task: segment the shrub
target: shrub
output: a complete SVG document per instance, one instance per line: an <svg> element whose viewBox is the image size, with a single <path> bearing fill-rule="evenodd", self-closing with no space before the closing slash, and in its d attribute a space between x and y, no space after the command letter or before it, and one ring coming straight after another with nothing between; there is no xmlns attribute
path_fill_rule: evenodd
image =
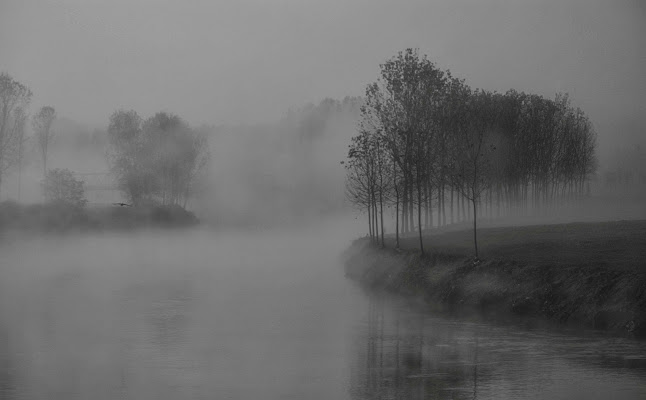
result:
<svg viewBox="0 0 646 400"><path fill-rule="evenodd" d="M48 171L47 175L42 184L42 188L44 196L47 202L54 203L59 203L71 206L77 208L83 208L87 202L84 193L84 182L75 179L73 173L67 169L53 169Z"/></svg>

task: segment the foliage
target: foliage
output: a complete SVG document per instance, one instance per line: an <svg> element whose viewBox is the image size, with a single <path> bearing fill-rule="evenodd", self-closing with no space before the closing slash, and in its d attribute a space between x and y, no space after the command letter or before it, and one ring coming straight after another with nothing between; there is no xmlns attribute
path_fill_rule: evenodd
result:
<svg viewBox="0 0 646 400"><path fill-rule="evenodd" d="M116 111L110 118L108 133L111 149L109 157L112 170L116 176L121 189L134 204L145 202L158 202L165 205L185 205L192 192L198 174L205 166L209 158L205 135L201 132L193 129L178 116L162 112L144 121L136 112L132 111Z"/></svg>
<svg viewBox="0 0 646 400"><path fill-rule="evenodd" d="M395 206L397 242L399 246L400 209L403 233L411 232L416 223L420 249L423 254L422 228L432 226L433 208L437 209L438 223L446 224L445 204L449 201L452 221L456 194L458 207L462 199L462 220L465 216L464 199L473 204L474 244L477 258L476 216L487 208L491 216L494 199L500 215L502 206L510 212L515 208L544 207L582 195L585 184L596 169L595 148L596 136L591 123L582 110L571 107L568 95L557 95L553 100L512 90L504 94L473 89L447 71L442 71L415 50L407 49L381 65L381 78L376 82L368 85L358 133L352 141L348 154L346 190L349 200L358 207L368 212L370 236L379 241L378 205L383 233L383 205ZM416 207L417 221L413 218Z"/></svg>
<svg viewBox="0 0 646 400"><path fill-rule="evenodd" d="M87 202L84 191L84 182L76 179L71 171L67 169L53 169L48 171L42 185L43 194L46 200L51 203L57 203L66 204L76 208L83 208Z"/></svg>

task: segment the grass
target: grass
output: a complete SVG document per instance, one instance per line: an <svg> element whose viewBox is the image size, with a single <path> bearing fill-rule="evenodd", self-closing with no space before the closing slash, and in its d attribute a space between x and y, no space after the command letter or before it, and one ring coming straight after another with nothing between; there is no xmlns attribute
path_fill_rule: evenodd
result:
<svg viewBox="0 0 646 400"><path fill-rule="evenodd" d="M628 269L634 272L646 272L646 220L630 221L598 222L487 228L478 229L478 246L481 259L502 259L523 264L559 266L597 266L615 269ZM445 254L464 257L474 254L472 229L436 234L428 234L423 237L425 251L431 254ZM407 250L419 249L419 239L415 237L400 238L400 248ZM386 238L386 247L394 247L394 238Z"/></svg>
<svg viewBox="0 0 646 400"><path fill-rule="evenodd" d="M346 254L346 275L371 288L391 291L424 299L434 307L439 304L454 308L545 318L561 323L581 324L588 327L616 330L640 337L646 337L646 220L496 227L478 229L481 263L473 264L473 230L465 230L428 233L423 237L426 255L421 258L418 248L418 237L410 236L400 240L401 251L394 251L394 238L387 238L387 249L381 249L364 239L355 241Z"/></svg>

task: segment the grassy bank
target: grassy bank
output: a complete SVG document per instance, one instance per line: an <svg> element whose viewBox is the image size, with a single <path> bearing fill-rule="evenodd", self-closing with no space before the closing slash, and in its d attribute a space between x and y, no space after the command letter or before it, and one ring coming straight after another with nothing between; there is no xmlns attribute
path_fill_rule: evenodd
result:
<svg viewBox="0 0 646 400"><path fill-rule="evenodd" d="M424 243L427 254L422 257L416 249L417 238L406 238L401 241L402 250L396 252L392 238L385 249L381 249L362 239L355 241L346 254L346 274L369 288L383 289L424 299L428 304L450 309L473 309L484 312L539 317L558 322L625 332L640 337L646 337L646 221L620 221L614 222L524 226L483 229L479 231L480 262L473 264L472 232L468 230L425 235Z"/></svg>
<svg viewBox="0 0 646 400"><path fill-rule="evenodd" d="M198 221L194 214L178 206L163 206L159 205L124 207L117 205L87 206L81 209L64 204L40 204L24 205L13 202L1 202L0 207L0 231L45 232L61 232L99 230L127 230L143 228L162 228L185 227L195 225Z"/></svg>

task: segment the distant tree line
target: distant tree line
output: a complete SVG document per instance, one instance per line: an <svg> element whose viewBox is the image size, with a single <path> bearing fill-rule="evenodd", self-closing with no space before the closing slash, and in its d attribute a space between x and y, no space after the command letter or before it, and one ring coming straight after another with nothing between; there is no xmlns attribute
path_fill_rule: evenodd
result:
<svg viewBox="0 0 646 400"><path fill-rule="evenodd" d="M16 168L18 172L18 193L20 197L20 189L21 175L26 144L29 138L27 134L28 109L31 102L32 92L27 86L17 81L7 73L3 72L0 75L0 189L2 185L3 179L9 170ZM30 119L33 131L33 138L43 165L43 180L47 174L47 159L49 147L54 136L52 125L56 118L56 110L50 106L44 106Z"/></svg>
<svg viewBox="0 0 646 400"><path fill-rule="evenodd" d="M279 122L286 138L290 140L297 139L297 143L301 144L313 141L324 136L331 125L340 120L349 119L354 123L360 114L360 107L364 100L360 97L347 96L341 100L329 98L325 98L318 104L314 104L310 103L300 109L294 110L290 109L284 119Z"/></svg>
<svg viewBox="0 0 646 400"><path fill-rule="evenodd" d="M4 177L9 169L20 164L22 156L25 139L25 130L27 118L27 109L31 100L32 94L31 90L23 84L15 80L8 74L4 72L0 74L0 189Z"/></svg>
<svg viewBox="0 0 646 400"><path fill-rule="evenodd" d="M108 132L110 146L109 163L121 190L134 205L144 202L152 202L164 205L177 205L185 207L188 199L193 193L198 176L208 161L209 153L205 134L191 127L178 116L163 112L158 113L144 121L135 111L120 110L113 113L110 118Z"/></svg>
<svg viewBox="0 0 646 400"><path fill-rule="evenodd" d="M605 196L619 196L640 200L646 199L646 148L643 143L622 143L618 142L614 152L610 156L608 160L604 163L603 170L597 174L595 182L596 189Z"/></svg>
<svg viewBox="0 0 646 400"><path fill-rule="evenodd" d="M353 137L348 152L346 189L348 200L368 214L369 236L384 246L384 207L395 208L396 242L398 247L400 234L412 233L417 226L420 250L424 252L422 234L423 228L473 220L475 253L478 258L476 220L478 215L501 216L526 211L530 208L547 207L579 197L585 192L585 182L596 169L595 152L596 134L590 121L583 111L572 106L567 95L559 94L553 99L511 90L503 94L469 87L464 81L439 68L415 50L408 49L382 64L380 79L367 87L357 135ZM436 212L438 221L433 220L434 208Z"/></svg>

